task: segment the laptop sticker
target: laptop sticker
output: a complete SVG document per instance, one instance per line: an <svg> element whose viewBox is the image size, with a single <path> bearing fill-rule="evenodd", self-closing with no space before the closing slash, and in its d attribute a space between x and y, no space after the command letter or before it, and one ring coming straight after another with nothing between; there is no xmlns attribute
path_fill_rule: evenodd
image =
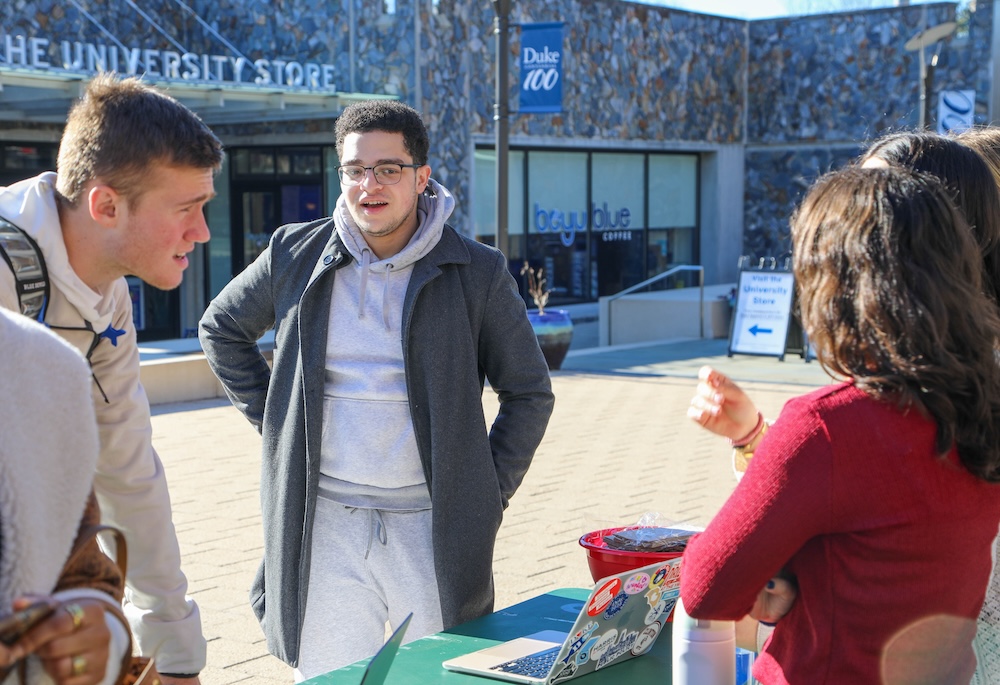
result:
<svg viewBox="0 0 1000 685"><path fill-rule="evenodd" d="M631 652L635 657L644 653L652 646L658 635L662 625L658 622L654 622L644 628L639 634L633 646Z"/></svg>
<svg viewBox="0 0 1000 685"><path fill-rule="evenodd" d="M597 671L609 665L619 658L630 653L633 646L638 636L638 631L625 632L623 631L618 642L606 650L601 656L596 666Z"/></svg>
<svg viewBox="0 0 1000 685"><path fill-rule="evenodd" d="M587 612L589 616L596 616L602 613L615 597L618 593L622 583L620 578L614 577L607 581L593 596L588 605Z"/></svg>
<svg viewBox="0 0 1000 685"><path fill-rule="evenodd" d="M624 590L626 594L631 595L637 594L644 591L650 585L650 576L645 573L638 573L627 580L624 585Z"/></svg>

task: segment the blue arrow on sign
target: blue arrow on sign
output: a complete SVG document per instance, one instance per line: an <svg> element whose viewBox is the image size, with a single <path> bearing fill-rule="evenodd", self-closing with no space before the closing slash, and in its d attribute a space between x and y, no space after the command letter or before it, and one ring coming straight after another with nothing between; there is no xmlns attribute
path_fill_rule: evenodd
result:
<svg viewBox="0 0 1000 685"><path fill-rule="evenodd" d="M756 324L748 330L755 336L759 333L764 334L769 334L773 333L773 329L765 328L760 328Z"/></svg>

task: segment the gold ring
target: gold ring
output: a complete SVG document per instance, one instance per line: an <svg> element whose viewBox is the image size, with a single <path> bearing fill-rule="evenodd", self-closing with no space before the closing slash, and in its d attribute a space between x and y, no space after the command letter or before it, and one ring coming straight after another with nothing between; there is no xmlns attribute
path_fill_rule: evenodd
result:
<svg viewBox="0 0 1000 685"><path fill-rule="evenodd" d="M73 628L75 630L79 629L83 624L85 613L82 607L76 603L71 603L63 605L63 607L72 618Z"/></svg>
<svg viewBox="0 0 1000 685"><path fill-rule="evenodd" d="M85 657L81 655L71 657L72 669L72 676L78 676L83 675L87 669L87 661Z"/></svg>

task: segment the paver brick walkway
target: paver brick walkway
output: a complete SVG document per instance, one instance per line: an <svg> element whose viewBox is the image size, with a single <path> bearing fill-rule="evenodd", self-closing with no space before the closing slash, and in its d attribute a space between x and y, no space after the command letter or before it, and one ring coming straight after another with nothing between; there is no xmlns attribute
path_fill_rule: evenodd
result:
<svg viewBox="0 0 1000 685"><path fill-rule="evenodd" d="M787 399L824 383L816 364L793 359L726 358L715 341L703 341L693 349L616 351L603 356L584 354L569 357L564 370L552 374L557 403L546 436L523 483L506 512L497 543L494 567L498 609L556 587L589 586L592 582L579 538L586 532L607 526L633 523L646 513L658 513L660 523L706 524L734 486L725 442L701 430L685 417L698 366L708 361L743 381L765 415L775 417ZM208 666L202 674L202 684L286 685L292 681L291 669L267 653L262 634L248 604L248 590L262 553L259 511L259 436L226 399L154 406L153 438L168 475L176 526L191 593L200 604L208 647ZM496 412L495 394L486 389L483 411L491 418Z"/></svg>

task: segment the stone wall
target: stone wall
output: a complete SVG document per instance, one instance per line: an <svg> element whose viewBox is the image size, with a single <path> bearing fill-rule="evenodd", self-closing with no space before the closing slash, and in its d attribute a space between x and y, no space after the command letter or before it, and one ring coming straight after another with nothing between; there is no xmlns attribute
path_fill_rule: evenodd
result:
<svg viewBox="0 0 1000 685"><path fill-rule="evenodd" d="M744 251L771 254L787 250L787 219L800 194L819 173L850 161L865 142L888 130L914 126L917 122L918 59L902 45L923 26L951 19L956 6L946 3L749 22L615 0L553 0L512 4L509 95L512 110L517 108L519 62L517 23L566 21L563 114L513 115L510 135L542 137L550 144L671 147L671 143L747 144ZM460 230L469 231L473 137L492 136L495 69L492 4L481 0L397 0L395 15L382 15L376 0L186 0L195 14L251 59L266 57L335 64L338 90L396 95L422 112L431 131L433 175L455 193L459 206L452 220ZM123 0L79 0L91 18L64 0L10 0L0 4L0 24L5 32L108 43L95 21L128 45L169 46L169 42ZM989 91L993 0L978 0L967 39L946 44L937 68L932 102L940 88L976 88L978 121L985 121ZM174 0L150 0L140 5L156 22L173 30L172 38L188 51L211 54L227 54L225 43ZM331 121L255 124L256 132L330 132Z"/></svg>
<svg viewBox="0 0 1000 685"><path fill-rule="evenodd" d="M916 128L919 116L919 55L905 50L904 44L924 27L954 19L955 5L941 3L867 11L758 21L749 23L749 53L744 252L757 256L777 256L789 251L788 221L803 193L820 174L851 162L872 139L891 131ZM937 93L942 89L975 89L977 94L977 123L985 123L990 87L989 63L993 0L979 0L966 37L943 43L929 99L934 104L927 126L935 128Z"/></svg>
<svg viewBox="0 0 1000 685"><path fill-rule="evenodd" d="M861 150L859 146L840 148L826 147L762 150L747 153L745 159L744 234L742 252L756 257L768 256L781 257L790 251L789 220L795 206L816 178L823 173L841 167L857 157Z"/></svg>
<svg viewBox="0 0 1000 685"><path fill-rule="evenodd" d="M746 64L745 22L636 3L602 0L560 0L544 3L513 3L511 24L565 20L563 110L561 114L516 116L511 123L511 134L543 135L548 137L603 140L737 142L742 138L743 102L743 74ZM492 21L494 14L488 3L482 2L472 47L481 70L472 85L473 132L491 134L494 93ZM510 101L513 110L517 107L519 63L518 36L512 31L510 64L511 78Z"/></svg>

